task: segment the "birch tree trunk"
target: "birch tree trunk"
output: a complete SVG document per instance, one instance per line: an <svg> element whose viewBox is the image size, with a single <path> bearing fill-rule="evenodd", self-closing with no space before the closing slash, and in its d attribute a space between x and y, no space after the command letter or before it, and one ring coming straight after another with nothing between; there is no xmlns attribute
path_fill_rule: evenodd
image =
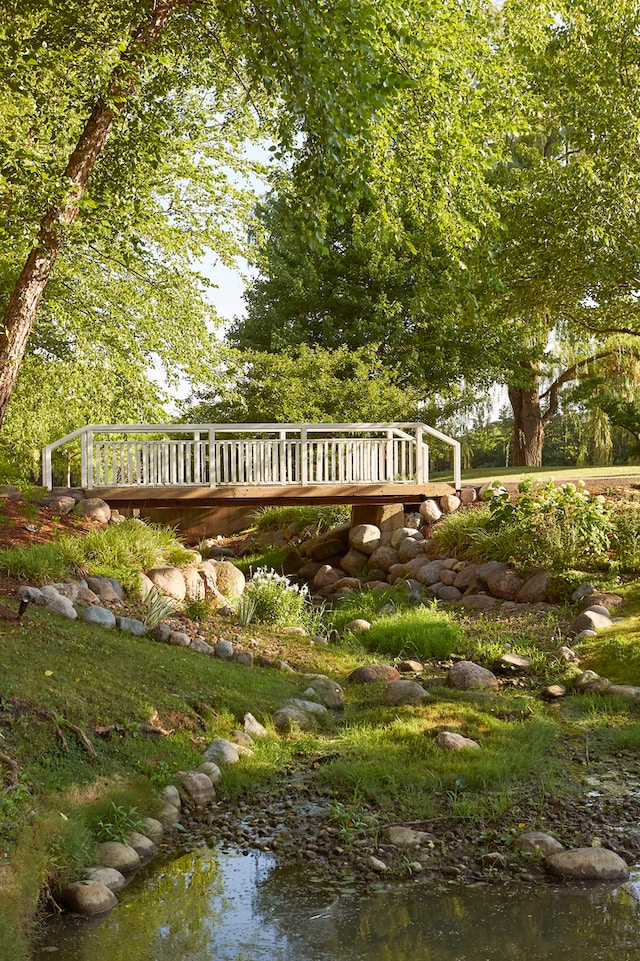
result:
<svg viewBox="0 0 640 961"><path fill-rule="evenodd" d="M162 0L154 4L149 18L132 31L130 42L111 78L105 96L96 101L64 172L70 183L66 196L59 204L49 210L41 221L37 244L31 251L19 276L5 311L0 329L0 427L3 421L28 343L41 299L64 241L66 232L76 219L82 199L96 164L107 143L117 117L123 110L135 87L146 52L158 38L180 4L186 6L189 0Z"/></svg>

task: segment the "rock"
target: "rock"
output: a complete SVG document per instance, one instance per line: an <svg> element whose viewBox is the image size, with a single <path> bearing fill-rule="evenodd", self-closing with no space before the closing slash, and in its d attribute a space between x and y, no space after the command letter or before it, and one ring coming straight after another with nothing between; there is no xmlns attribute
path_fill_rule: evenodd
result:
<svg viewBox="0 0 640 961"><path fill-rule="evenodd" d="M414 511L406 514L405 515L404 521L407 528L413 529L419 532L419 528L423 525L424 520L418 511Z"/></svg>
<svg viewBox="0 0 640 961"><path fill-rule="evenodd" d="M571 599L572 603L575 603L589 595L593 594L595 592L595 588L591 585L587 583L583 583L572 592Z"/></svg>
<svg viewBox="0 0 640 961"><path fill-rule="evenodd" d="M205 761L197 767L197 771L206 774L211 781L214 787L219 783L222 777L222 772L218 765L211 761Z"/></svg>
<svg viewBox="0 0 640 961"><path fill-rule="evenodd" d="M152 857L156 851L156 846L150 838L138 832L131 832L127 837L127 844L134 849L140 858L146 859Z"/></svg>
<svg viewBox="0 0 640 961"><path fill-rule="evenodd" d="M541 690L541 696L549 701L556 700L566 695L566 690L564 686L560 684L553 684L545 687Z"/></svg>
<svg viewBox="0 0 640 961"><path fill-rule="evenodd" d="M88 916L93 916L103 914L112 909L118 901L115 895L103 882L87 879L73 882L65 886L59 896L61 902L70 910L76 913Z"/></svg>
<svg viewBox="0 0 640 961"><path fill-rule="evenodd" d="M516 596L523 586L523 580L514 571L506 570L502 570L488 575L486 579L487 587L490 593L495 597L507 600L514 600Z"/></svg>
<svg viewBox="0 0 640 961"><path fill-rule="evenodd" d="M390 546L398 550L404 541L410 539L418 543L424 542L424 537L414 528L405 526L396 529L392 531L390 541Z"/></svg>
<svg viewBox="0 0 640 961"><path fill-rule="evenodd" d="M564 850L564 846L553 837L543 832L535 831L531 832L527 832L514 839L513 847L521 851L534 855L547 857L558 853Z"/></svg>
<svg viewBox="0 0 640 961"><path fill-rule="evenodd" d="M399 555L397 551L389 546L380 546L373 551L368 560L367 567L371 570L380 570L387 574L391 567L399 562Z"/></svg>
<svg viewBox="0 0 640 961"><path fill-rule="evenodd" d="M90 589L80 584L77 588L77 595L76 600L81 603L87 605L100 605L100 598Z"/></svg>
<svg viewBox="0 0 640 961"><path fill-rule="evenodd" d="M367 858L366 863L369 868L377 873L385 873L389 871L389 867L381 860L372 855Z"/></svg>
<svg viewBox="0 0 640 961"><path fill-rule="evenodd" d="M212 780L207 774L202 771L191 771L183 774L181 781L181 786L197 810L200 810L216 800L216 793Z"/></svg>
<svg viewBox="0 0 640 961"><path fill-rule="evenodd" d="M462 594L456 587L444 585L438 590L438 595L440 599L446 602L453 603L457 602L462 598Z"/></svg>
<svg viewBox="0 0 640 961"><path fill-rule="evenodd" d="M282 706L284 708L291 708L317 716L323 716L328 713L327 709L324 705L314 701L295 698L291 698L286 700Z"/></svg>
<svg viewBox="0 0 640 961"><path fill-rule="evenodd" d="M419 674L424 672L424 666L420 662L409 659L408 660L404 660L397 665L397 670L402 673L417 673Z"/></svg>
<svg viewBox="0 0 640 961"><path fill-rule="evenodd" d="M109 522L111 515L111 508L105 501L99 498L86 498L81 500L76 504L74 509L76 513L90 520L105 524Z"/></svg>
<svg viewBox="0 0 640 961"><path fill-rule="evenodd" d="M149 817L145 817L140 821L145 834L153 843L157 845L161 842L164 832L163 827L159 820Z"/></svg>
<svg viewBox="0 0 640 961"><path fill-rule="evenodd" d="M317 725L316 717L313 713L302 710L292 705L281 707L273 713L272 718L276 730L281 733L287 733L294 730L313 730Z"/></svg>
<svg viewBox="0 0 640 961"><path fill-rule="evenodd" d="M385 689L384 694L384 700L386 704L393 706L416 704L431 698L431 696L418 682L408 679L399 679L389 683Z"/></svg>
<svg viewBox="0 0 640 961"><path fill-rule="evenodd" d="M381 533L380 528L375 525L369 524L359 524L351 529L349 535L349 546L369 556L380 546L381 540Z"/></svg>
<svg viewBox="0 0 640 961"><path fill-rule="evenodd" d="M20 586L17 591L17 597L21 600L26 597L28 598L31 603L44 607L46 604L46 597L39 588L32 586Z"/></svg>
<svg viewBox="0 0 640 961"><path fill-rule="evenodd" d="M241 664L247 667L253 667L254 663L254 656L251 651L241 650L235 650L233 657L233 661L236 663Z"/></svg>
<svg viewBox="0 0 640 961"><path fill-rule="evenodd" d="M243 593L246 587L246 581L243 572L232 563L228 561L208 561L215 566L217 585L217 590L226 598L232 600L239 598Z"/></svg>
<svg viewBox="0 0 640 961"><path fill-rule="evenodd" d="M200 601L205 599L206 595L206 591L205 582L201 575L200 570L196 567L190 566L182 568L182 573L185 582L186 598L190 600Z"/></svg>
<svg viewBox="0 0 640 961"><path fill-rule="evenodd" d="M120 842L112 841L96 844L96 857L100 864L105 866L114 868L125 875L138 869L140 865L140 859L136 851L130 845Z"/></svg>
<svg viewBox="0 0 640 961"><path fill-rule="evenodd" d="M175 567L162 567L160 568L154 568L146 572L148 577L158 591L180 601L184 600L186 596L186 583L181 570Z"/></svg>
<svg viewBox="0 0 640 961"><path fill-rule="evenodd" d="M640 687L629 685L621 685L612 683L607 686L606 691L608 695L617 695L638 698L640 697Z"/></svg>
<svg viewBox="0 0 640 961"><path fill-rule="evenodd" d="M455 577L452 584L461 591L465 591L475 586L478 580L477 575L477 565L472 563L468 563L455 572Z"/></svg>
<svg viewBox="0 0 640 961"><path fill-rule="evenodd" d="M382 681L389 682L400 680L400 674L395 668L389 665L379 664L373 664L369 665L365 665L355 669L348 677L349 683L364 684L373 683Z"/></svg>
<svg viewBox="0 0 640 961"><path fill-rule="evenodd" d="M483 865L484 866L498 870L507 870L509 866L508 858L500 852L494 851L480 855L480 859Z"/></svg>
<svg viewBox="0 0 640 961"><path fill-rule="evenodd" d="M250 713L246 713L243 720L244 730L253 737L264 737L268 736L268 730Z"/></svg>
<svg viewBox="0 0 640 961"><path fill-rule="evenodd" d="M466 608L478 610L485 610L497 607L498 602L496 598L486 594L467 594L462 597L459 603Z"/></svg>
<svg viewBox="0 0 640 961"><path fill-rule="evenodd" d="M574 689L580 692L589 691L604 691L609 687L611 682L608 679L601 677L591 670L586 670L574 681Z"/></svg>
<svg viewBox="0 0 640 961"><path fill-rule="evenodd" d="M531 669L531 659L527 656L511 652L505 652L500 657L500 664L505 667L510 668L514 668L521 672L526 673Z"/></svg>
<svg viewBox="0 0 640 961"><path fill-rule="evenodd" d="M585 639L591 637L597 636L597 631L589 629L581 631L573 637L573 643L576 644Z"/></svg>
<svg viewBox="0 0 640 961"><path fill-rule="evenodd" d="M234 647L232 642L226 639L222 639L215 643L213 646L216 657L225 660L232 660L234 653Z"/></svg>
<svg viewBox="0 0 640 961"><path fill-rule="evenodd" d="M349 575L354 575L363 571L366 567L369 555L352 547L340 560L340 567Z"/></svg>
<svg viewBox="0 0 640 961"><path fill-rule="evenodd" d="M162 826L169 828L180 822L180 816L181 818L180 810L172 804L165 803L158 814L158 819Z"/></svg>
<svg viewBox="0 0 640 961"><path fill-rule="evenodd" d="M98 882L102 884L111 891L115 892L123 888L126 883L126 879L122 873L113 868L97 866L93 866L85 869L84 874L86 880Z"/></svg>
<svg viewBox="0 0 640 961"><path fill-rule="evenodd" d="M602 615L610 619L610 613L609 609L601 605L593 603L588 606L589 607L584 608L583 613L594 613Z"/></svg>
<svg viewBox="0 0 640 961"><path fill-rule="evenodd" d="M44 607L47 611L59 614L73 620L78 619L78 614L71 601L67 598L55 592L47 596L45 593L46 587L42 589L42 596L45 601Z"/></svg>
<svg viewBox="0 0 640 961"><path fill-rule="evenodd" d="M190 635L185 632L179 631L171 631L168 640L168 644L172 646L185 647L189 647L192 642Z"/></svg>
<svg viewBox="0 0 640 961"><path fill-rule="evenodd" d="M547 590L552 577L551 572L541 571L528 578L523 584L517 592L515 599L520 603L532 603L543 602L547 600Z"/></svg>
<svg viewBox="0 0 640 961"><path fill-rule="evenodd" d="M342 575L338 573L334 568L327 564L323 564L319 569L313 578L312 585L313 590L316 591L322 588L333 585L340 579Z"/></svg>
<svg viewBox="0 0 640 961"><path fill-rule="evenodd" d="M629 875L629 869L625 861L611 850L601 847L587 847L559 852L546 857L544 861L544 868L550 875L578 879L587 879L609 881L626 879Z"/></svg>
<svg viewBox="0 0 640 961"><path fill-rule="evenodd" d="M227 740L222 738L216 738L208 745L203 754L204 761L213 761L218 764L236 764L239 760L239 755L238 746Z"/></svg>
<svg viewBox="0 0 640 961"><path fill-rule="evenodd" d="M181 807L181 798L177 787L173 785L167 785L163 792L163 796L167 802L171 804L179 810Z"/></svg>
<svg viewBox="0 0 640 961"><path fill-rule="evenodd" d="M458 510L462 503L460 498L453 494L447 494L439 497L439 505L443 514L449 514Z"/></svg>
<svg viewBox="0 0 640 961"><path fill-rule="evenodd" d="M173 633L171 628L165 624L161 623L153 628L149 632L153 639L161 643L168 643L170 635Z"/></svg>
<svg viewBox="0 0 640 961"><path fill-rule="evenodd" d="M302 566L303 562L301 554L296 548L290 547L283 559L282 564L282 570L283 574L288 575L297 574Z"/></svg>
<svg viewBox="0 0 640 961"><path fill-rule="evenodd" d="M579 657L569 646L563 646L558 649L557 654L558 659L566 663L579 663Z"/></svg>
<svg viewBox="0 0 640 961"><path fill-rule="evenodd" d="M622 596L618 594L606 592L599 592L595 591L582 599L581 610L596 605L601 605L608 610L615 608L623 604L624 600Z"/></svg>
<svg viewBox="0 0 640 961"><path fill-rule="evenodd" d="M508 570L507 565L501 562L495 561L489 561L476 566L476 574L479 580L486 584L489 577L494 576L500 573Z"/></svg>
<svg viewBox="0 0 640 961"><path fill-rule="evenodd" d="M478 689L495 689L499 687L498 681L494 674L489 670L481 666L467 660L463 660L453 665L449 671L448 676L448 683L452 686L461 690Z"/></svg>
<svg viewBox="0 0 640 961"><path fill-rule="evenodd" d="M107 628L115 628L116 624L116 618L114 614L106 608L99 606L91 606L80 611L80 619L86 623Z"/></svg>
<svg viewBox="0 0 640 961"><path fill-rule="evenodd" d="M593 630L600 631L612 626L613 622L609 617L592 611L587 610L578 615L571 624L568 630L568 635L575 635L585 630Z"/></svg>
<svg viewBox="0 0 640 961"><path fill-rule="evenodd" d="M436 740L437 746L444 750L451 751L459 751L469 749L480 749L480 745L474 740L466 737L458 733L446 731L442 731L437 735Z"/></svg>
<svg viewBox="0 0 640 961"><path fill-rule="evenodd" d="M392 826L385 828L382 832L382 837L385 842L397 847L419 847L433 842L433 836L425 832L414 830L410 828L401 826Z"/></svg>
<svg viewBox="0 0 640 961"><path fill-rule="evenodd" d="M139 585L138 590L141 599L144 603L154 587L153 583L146 574L141 573L139 576Z"/></svg>
<svg viewBox="0 0 640 961"><path fill-rule="evenodd" d="M345 631L355 633L369 631L371 627L371 623L363 619L359 618L348 622L345 626Z"/></svg>
<svg viewBox="0 0 640 961"><path fill-rule="evenodd" d="M442 516L442 511L434 499L426 499L419 505L419 513L427 524L435 524Z"/></svg>
<svg viewBox="0 0 640 961"><path fill-rule="evenodd" d="M466 506L473 503L477 500L477 493L475 488L463 488L460 492L460 497L462 505Z"/></svg>
<svg viewBox="0 0 640 961"><path fill-rule="evenodd" d="M424 557L423 541L417 540L411 537L406 537L401 543L398 548L398 561L403 564L417 557Z"/></svg>
<svg viewBox="0 0 640 961"><path fill-rule="evenodd" d="M420 583L426 586L430 586L438 582L441 573L443 569L443 562L440 560L434 560L421 565L415 572L415 579Z"/></svg>
<svg viewBox="0 0 640 961"><path fill-rule="evenodd" d="M74 509L76 502L75 498L69 495L51 493L40 500L39 504L55 513L62 515L66 515Z"/></svg>
<svg viewBox="0 0 640 961"><path fill-rule="evenodd" d="M211 657L215 656L214 648L200 637L193 637L190 642L190 649L198 653Z"/></svg>
<svg viewBox="0 0 640 961"><path fill-rule="evenodd" d="M327 537L314 544L311 549L311 555L312 559L322 563L329 559L343 554L347 546L342 539Z"/></svg>
<svg viewBox="0 0 640 961"><path fill-rule="evenodd" d="M341 686L324 675L312 675L306 676L310 682L307 690L303 692L303 697L308 696L314 696L326 707L333 710L340 711L344 710L344 692Z"/></svg>
<svg viewBox="0 0 640 961"><path fill-rule="evenodd" d="M116 629L138 636L143 636L146 632L146 628L143 622L137 619L126 617L116 617L115 623Z"/></svg>

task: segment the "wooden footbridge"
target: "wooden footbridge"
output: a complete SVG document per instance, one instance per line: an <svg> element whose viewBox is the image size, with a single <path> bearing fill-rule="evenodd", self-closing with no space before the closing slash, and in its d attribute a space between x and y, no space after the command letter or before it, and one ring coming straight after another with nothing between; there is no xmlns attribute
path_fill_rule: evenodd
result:
<svg viewBox="0 0 640 961"><path fill-rule="evenodd" d="M67 463L79 460L80 484L88 497L98 496L118 508L166 509L253 507L272 504L347 504L355 505L418 504L425 499L460 490L460 443L429 426L419 423L353 423L349 424L229 424L93 425L80 428L44 448L42 455L43 485L52 489L63 452ZM451 483L429 481L430 446L434 441L449 448L451 455Z"/></svg>

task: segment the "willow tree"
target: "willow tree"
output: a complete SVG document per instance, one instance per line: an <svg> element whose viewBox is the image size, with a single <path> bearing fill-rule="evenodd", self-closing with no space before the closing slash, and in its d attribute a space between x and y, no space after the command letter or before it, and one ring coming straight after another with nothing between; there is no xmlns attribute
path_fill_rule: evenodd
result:
<svg viewBox="0 0 640 961"><path fill-rule="evenodd" d="M227 218L234 181L230 172L247 137L262 133L305 164L312 177L340 168L343 146L361 138L400 75L395 49L412 40L405 26L404 6L393 0L353 4L346 0L328 6L320 0L210 3L199 0L71 0L62 6L50 0L7 0L0 32L4 55L0 73L1 144L0 203L3 256L0 270L5 308L0 336L0 423L4 416L41 306L59 257L113 258L123 271L145 268L140 284L173 281L206 249L219 249L218 221Z"/></svg>

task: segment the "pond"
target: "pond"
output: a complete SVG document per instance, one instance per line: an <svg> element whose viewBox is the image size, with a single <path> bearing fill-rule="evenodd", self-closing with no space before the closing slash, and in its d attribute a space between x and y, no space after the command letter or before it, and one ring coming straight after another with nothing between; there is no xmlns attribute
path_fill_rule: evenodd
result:
<svg viewBox="0 0 640 961"><path fill-rule="evenodd" d="M378 885L366 895L349 889L329 890L309 871L278 867L272 856L258 852L245 854L202 848L145 868L119 896L119 904L104 920L64 920L51 924L32 961L218 961L491 961L584 961L630 961L640 955L640 878L615 888L592 887L570 888L543 883L530 888L513 885L466 887L450 883L435 887L417 882L394 886Z"/></svg>

